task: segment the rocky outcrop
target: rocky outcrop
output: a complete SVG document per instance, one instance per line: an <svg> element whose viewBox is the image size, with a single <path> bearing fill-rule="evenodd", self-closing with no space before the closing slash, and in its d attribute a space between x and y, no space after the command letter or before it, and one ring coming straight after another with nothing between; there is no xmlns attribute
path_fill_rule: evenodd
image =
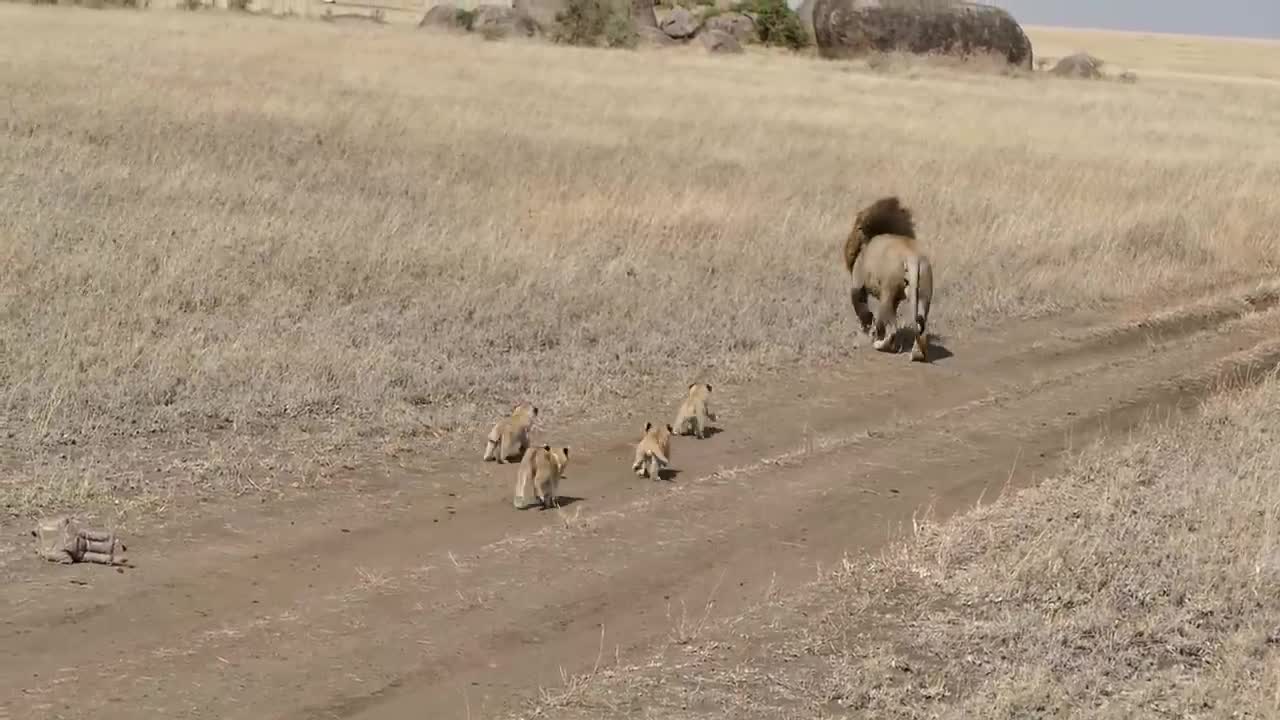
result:
<svg viewBox="0 0 1280 720"><path fill-rule="evenodd" d="M1086 53L1078 53L1063 58L1056 63L1050 72L1056 76L1089 79L1101 79L1103 75L1101 68L1103 64L1101 60Z"/></svg>
<svg viewBox="0 0 1280 720"><path fill-rule="evenodd" d="M908 52L918 54L935 53L962 56L980 53L1003 56L1009 63L1031 69L1033 60L1031 43L1022 28L1008 12L995 6L957 0L813 0L813 23L815 39L820 55L827 58L852 58L875 52Z"/></svg>
<svg viewBox="0 0 1280 720"><path fill-rule="evenodd" d="M707 51L716 54L727 54L742 53L743 49L740 42L732 35L721 30L711 29L705 29L698 34L699 40Z"/></svg>
<svg viewBox="0 0 1280 720"><path fill-rule="evenodd" d="M718 31L730 35L740 43L750 42L756 35L756 30L754 22L750 17L742 13L730 12L712 16L704 22L702 32Z"/></svg>
<svg viewBox="0 0 1280 720"><path fill-rule="evenodd" d="M512 9L532 19L545 32L552 28L557 23L556 14L563 11L567 8L567 0L512 0Z"/></svg>
<svg viewBox="0 0 1280 720"><path fill-rule="evenodd" d="M426 13L417 26L421 28L448 30L467 30L459 15L458 10L453 3L447 2L432 6Z"/></svg>
<svg viewBox="0 0 1280 720"><path fill-rule="evenodd" d="M483 4L476 7L471 26L472 30L491 38L528 37L536 35L541 31L538 25L530 16L511 7L492 4Z"/></svg>
<svg viewBox="0 0 1280 720"><path fill-rule="evenodd" d="M681 40L693 37L699 29L699 23L689 11L681 7L676 7L658 24L662 31L671 38Z"/></svg>

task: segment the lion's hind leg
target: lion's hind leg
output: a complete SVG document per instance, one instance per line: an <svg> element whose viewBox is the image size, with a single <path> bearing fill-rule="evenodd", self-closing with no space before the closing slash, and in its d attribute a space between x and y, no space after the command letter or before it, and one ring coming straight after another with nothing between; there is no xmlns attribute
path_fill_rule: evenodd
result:
<svg viewBox="0 0 1280 720"><path fill-rule="evenodd" d="M664 466L661 460L655 455L649 457L648 468L648 475L650 480L661 480L661 471Z"/></svg>
<svg viewBox="0 0 1280 720"><path fill-rule="evenodd" d="M483 460L488 461L495 460L497 455L501 438L501 423L496 423L486 438L486 448L483 455Z"/></svg>
<svg viewBox="0 0 1280 720"><path fill-rule="evenodd" d="M643 477L643 470L646 454L643 449L638 447L636 451L634 460L632 466L632 470L639 476Z"/></svg>
<svg viewBox="0 0 1280 720"><path fill-rule="evenodd" d="M529 479L529 475L527 470L523 463L517 472L517 479L513 502L515 509L522 510L528 506L525 500Z"/></svg>
<svg viewBox="0 0 1280 720"><path fill-rule="evenodd" d="M896 314L898 302L897 298L885 294L877 305L874 320L873 348L880 351L891 352L896 351L896 337L897 331ZM892 327L892 332L888 331Z"/></svg>
<svg viewBox="0 0 1280 720"><path fill-rule="evenodd" d="M851 301L854 311L859 323L861 332L866 335L871 336L872 332L873 315L869 307L868 302L869 293L866 286L856 285L850 290Z"/></svg>

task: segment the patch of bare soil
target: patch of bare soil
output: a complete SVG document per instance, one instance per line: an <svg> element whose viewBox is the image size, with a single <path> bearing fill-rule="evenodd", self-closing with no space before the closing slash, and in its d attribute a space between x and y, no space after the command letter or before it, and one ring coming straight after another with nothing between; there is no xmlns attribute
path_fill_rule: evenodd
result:
<svg viewBox="0 0 1280 720"><path fill-rule="evenodd" d="M1280 314L1276 287L1252 288L1152 315L1135 310L1013 324L947 344L927 367L865 348L839 369L763 380L753 387L717 387L712 399L721 430L706 440L675 439L670 481L640 480L630 470L631 450L646 419L666 420L675 404L623 413L607 428L545 428L536 440L574 448L559 511L516 511L510 506L515 467L481 463L481 432L474 453L391 471L378 492L322 495L323 503L211 509L201 522L129 539L132 568L122 574L93 567L8 562L0 603L0 714L16 717L401 718L492 717L574 689L572 678L657 643L693 647L704 628L808 581L846 556L883 547L927 507L942 518L1008 486L1023 486L1059 468L1061 454L1105 432L1121 432L1209 393L1225 377L1274 365L1280 357Z"/></svg>

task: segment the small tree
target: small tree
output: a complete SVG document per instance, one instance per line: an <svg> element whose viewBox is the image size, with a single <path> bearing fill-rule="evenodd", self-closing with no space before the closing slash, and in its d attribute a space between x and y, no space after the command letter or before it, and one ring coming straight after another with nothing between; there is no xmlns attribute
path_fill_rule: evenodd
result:
<svg viewBox="0 0 1280 720"><path fill-rule="evenodd" d="M810 39L798 14L786 4L785 0L744 0L736 5L736 10L753 16L758 38L765 45L785 46L793 50L801 50L809 44Z"/></svg>
<svg viewBox="0 0 1280 720"><path fill-rule="evenodd" d="M564 9L556 13L556 26L552 38L557 42L575 45L596 46L602 43L611 47L633 47L638 38L630 13L630 5L625 6L615 0L568 0Z"/></svg>

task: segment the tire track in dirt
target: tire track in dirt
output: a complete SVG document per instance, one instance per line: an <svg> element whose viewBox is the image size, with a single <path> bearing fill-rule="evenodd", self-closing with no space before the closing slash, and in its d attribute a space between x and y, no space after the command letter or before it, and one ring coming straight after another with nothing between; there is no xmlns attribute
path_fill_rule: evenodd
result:
<svg viewBox="0 0 1280 720"><path fill-rule="evenodd" d="M1096 328L1084 323L1054 337L1054 321L1024 323L981 336L930 368L864 350L844 367L738 394L716 388L725 433L707 440L677 439L673 461L682 472L673 484L640 481L629 474L631 432L540 433L538 441L569 437L577 451L562 491L591 498L554 513L510 509L512 467L481 466L469 457L443 463L435 470L461 498L447 523L424 523L422 505L437 502L440 492L405 490L386 508L386 497L328 510L353 532L314 527L291 538L288 528L251 540L233 537L205 557L162 560L108 591L103 602L43 607L18 594L9 602L0 641L9 651L0 663L0 707L23 717L346 717L459 717L486 717L539 687L560 684L559 668L588 670L603 647L634 647L695 622L668 608L681 600L699 607L716 587L717 616L762 599L766 591L811 579L816 563L884 543L890 526L932 500L944 514L961 507L1019 458L1013 480L1023 482L1052 466L1065 436L1087 431L1104 421L1122 429L1139 421L1144 412L1199 393L1226 368L1274 363L1278 293L1267 288ZM76 667L83 657L94 657L100 668Z"/></svg>

